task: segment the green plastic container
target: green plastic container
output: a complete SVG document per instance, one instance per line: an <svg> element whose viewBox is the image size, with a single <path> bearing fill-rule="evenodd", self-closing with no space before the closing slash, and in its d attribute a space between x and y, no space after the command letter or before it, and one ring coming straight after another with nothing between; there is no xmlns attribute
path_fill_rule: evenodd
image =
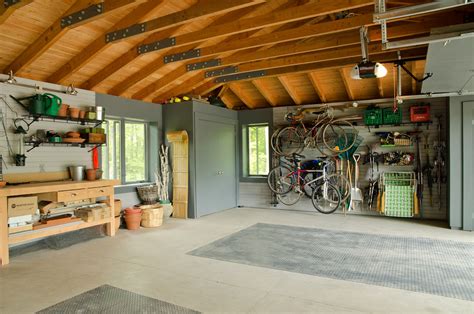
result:
<svg viewBox="0 0 474 314"><path fill-rule="evenodd" d="M393 112L393 109L391 108L384 108L383 111L383 124L400 124L402 121L402 112L400 108L396 111L398 112Z"/></svg>
<svg viewBox="0 0 474 314"><path fill-rule="evenodd" d="M364 121L365 125L371 126L376 125L380 125L383 123L382 110L381 108L377 108L371 107L373 108L367 108L364 112Z"/></svg>

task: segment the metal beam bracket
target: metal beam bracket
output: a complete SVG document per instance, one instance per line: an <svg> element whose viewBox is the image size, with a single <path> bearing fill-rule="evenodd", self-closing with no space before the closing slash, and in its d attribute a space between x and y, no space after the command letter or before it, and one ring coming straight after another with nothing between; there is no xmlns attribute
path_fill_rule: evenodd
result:
<svg viewBox="0 0 474 314"><path fill-rule="evenodd" d="M200 49L196 49L194 50L186 51L186 52L169 55L166 55L164 58L164 62L165 64L178 61L195 58L200 57L201 53L201 51Z"/></svg>
<svg viewBox="0 0 474 314"><path fill-rule="evenodd" d="M214 80L215 83L226 83L226 82L242 80L246 79L257 78L261 77L266 76L266 72L265 70L261 70L259 71L255 71L225 76L219 77Z"/></svg>
<svg viewBox="0 0 474 314"><path fill-rule="evenodd" d="M127 28L122 29L112 32L106 34L106 38L105 39L107 43L123 39L129 37L137 35L146 31L146 23L143 23L139 24L135 24Z"/></svg>
<svg viewBox="0 0 474 314"><path fill-rule="evenodd" d="M239 66L231 66L219 69L218 69L211 71L207 71L205 72L205 76L206 78L218 76L235 73L239 72L238 67Z"/></svg>
<svg viewBox="0 0 474 314"><path fill-rule="evenodd" d="M211 60L205 61L203 62L193 63L186 65L186 68L188 72L196 70L219 66L221 65L221 59L213 59Z"/></svg>
<svg viewBox="0 0 474 314"><path fill-rule="evenodd" d="M172 38L168 38L158 41L147 44L140 45L138 48L138 54L143 54L174 46L176 43L176 38L174 37Z"/></svg>
<svg viewBox="0 0 474 314"><path fill-rule="evenodd" d="M22 1L20 0L3 0L3 4L4 8L7 8L20 2Z"/></svg>
<svg viewBox="0 0 474 314"><path fill-rule="evenodd" d="M88 19L92 18L101 14L104 12L103 5L102 3L98 3L100 4L92 5L84 9L71 14L67 16L62 17L61 22L61 27L64 28L81 22Z"/></svg>

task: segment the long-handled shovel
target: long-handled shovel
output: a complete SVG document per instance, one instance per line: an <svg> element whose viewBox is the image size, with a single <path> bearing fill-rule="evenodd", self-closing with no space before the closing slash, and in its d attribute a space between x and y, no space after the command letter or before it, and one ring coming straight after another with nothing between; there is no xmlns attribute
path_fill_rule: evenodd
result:
<svg viewBox="0 0 474 314"><path fill-rule="evenodd" d="M358 163L360 159L361 155L359 154L355 154L354 153L353 158L355 162L355 175L354 186L351 190L351 208L354 209L354 203L357 202L363 202L363 194L361 190L358 186L359 172L359 168Z"/></svg>

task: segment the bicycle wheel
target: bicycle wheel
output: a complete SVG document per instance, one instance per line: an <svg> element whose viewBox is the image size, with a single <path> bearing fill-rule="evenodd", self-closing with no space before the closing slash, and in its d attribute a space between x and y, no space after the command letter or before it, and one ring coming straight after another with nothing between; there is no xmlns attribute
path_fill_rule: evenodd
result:
<svg viewBox="0 0 474 314"><path fill-rule="evenodd" d="M313 194L311 198L313 205L315 209L324 214L328 214L332 213L338 209L341 203L341 196L337 188L331 184L326 182L320 185L319 185L314 189Z"/></svg>
<svg viewBox="0 0 474 314"><path fill-rule="evenodd" d="M271 137L270 141L272 149L276 154L280 154L276 147L277 143L277 138L279 133L282 129L283 128L278 128L278 129L274 131Z"/></svg>
<svg viewBox="0 0 474 314"><path fill-rule="evenodd" d="M341 174L335 173L331 174L327 177L328 182L333 185L339 190L341 197L341 201L342 203L346 201L350 195L351 190L351 186L347 177Z"/></svg>
<svg viewBox="0 0 474 314"><path fill-rule="evenodd" d="M282 166L277 166L269 172L267 179L268 185L271 191L277 194L285 194L291 191L295 184L295 180L292 172L289 168Z"/></svg>
<svg viewBox="0 0 474 314"><path fill-rule="evenodd" d="M299 133L297 128L291 126L283 129L279 132L277 137L276 142L275 148L278 150L279 154L286 155L290 155L294 153L301 153L304 148L304 143Z"/></svg>
<svg viewBox="0 0 474 314"><path fill-rule="evenodd" d="M322 139L326 147L331 151L338 154L345 152L352 148L356 140L356 136L347 136L348 133L353 134L357 134L357 132L353 125L349 122L344 120L335 120L325 126L322 135Z"/></svg>
<svg viewBox="0 0 474 314"><path fill-rule="evenodd" d="M297 191L300 189L293 188L291 191L285 194L277 194L277 197L278 201L285 205L290 206L295 204L300 200L303 193L301 191Z"/></svg>

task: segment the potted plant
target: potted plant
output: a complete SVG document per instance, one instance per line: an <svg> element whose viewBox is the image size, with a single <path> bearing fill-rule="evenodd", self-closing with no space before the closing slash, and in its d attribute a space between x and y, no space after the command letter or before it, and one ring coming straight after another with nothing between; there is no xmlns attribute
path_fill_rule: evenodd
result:
<svg viewBox="0 0 474 314"><path fill-rule="evenodd" d="M169 199L169 190L170 172L168 155L169 147L161 144L160 153L160 170L157 169L155 172L155 177L156 185L158 188L158 196L160 203L163 207L163 217L166 219L170 217L173 212L173 208L171 203Z"/></svg>

